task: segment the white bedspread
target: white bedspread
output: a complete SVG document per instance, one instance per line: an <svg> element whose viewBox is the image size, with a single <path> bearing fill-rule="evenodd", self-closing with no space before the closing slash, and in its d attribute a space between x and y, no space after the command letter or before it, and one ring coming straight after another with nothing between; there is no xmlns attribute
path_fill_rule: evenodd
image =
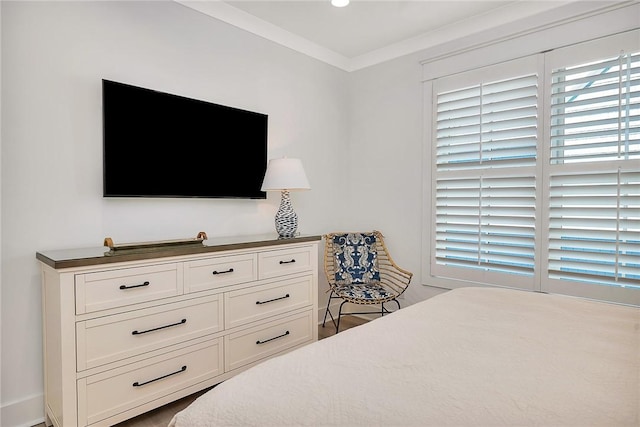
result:
<svg viewBox="0 0 640 427"><path fill-rule="evenodd" d="M177 427L219 426L587 426L640 426L640 309L567 297L501 289L465 288L451 291L381 318L260 364L215 387L174 417L170 425Z"/></svg>

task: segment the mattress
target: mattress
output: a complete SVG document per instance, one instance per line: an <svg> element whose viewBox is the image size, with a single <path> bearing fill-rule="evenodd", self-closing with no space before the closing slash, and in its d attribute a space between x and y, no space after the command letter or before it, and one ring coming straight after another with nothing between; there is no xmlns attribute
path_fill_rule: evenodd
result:
<svg viewBox="0 0 640 427"><path fill-rule="evenodd" d="M470 287L450 291L252 367L210 390L173 418L171 427L224 426L603 426L640 426L640 309L563 296L504 289Z"/></svg>

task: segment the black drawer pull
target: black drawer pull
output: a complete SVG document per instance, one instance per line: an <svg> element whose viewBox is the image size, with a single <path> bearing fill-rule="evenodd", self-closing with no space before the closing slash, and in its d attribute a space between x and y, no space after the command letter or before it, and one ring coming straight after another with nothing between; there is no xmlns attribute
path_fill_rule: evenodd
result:
<svg viewBox="0 0 640 427"><path fill-rule="evenodd" d="M154 382L180 373L186 371L187 367L186 365L179 370L165 375L145 382L140 383L135 381L132 385L134 387L140 387Z"/></svg>
<svg viewBox="0 0 640 427"><path fill-rule="evenodd" d="M232 268L229 269L224 271L217 271L217 270L212 272L213 275L221 274L230 273L234 272L234 269Z"/></svg>
<svg viewBox="0 0 640 427"><path fill-rule="evenodd" d="M291 295L287 294L284 296L268 300L262 301L256 301L256 304L259 305L284 299L291 297L289 296Z"/></svg>
<svg viewBox="0 0 640 427"><path fill-rule="evenodd" d="M138 331L136 330L132 331L132 335L139 335L167 328L180 325L185 324L187 320L183 319L179 322L175 323L147 330L142 331Z"/></svg>
<svg viewBox="0 0 640 427"><path fill-rule="evenodd" d="M150 283L149 281L145 281L144 283L136 285L122 285L118 288L122 290L128 289L130 289L148 286L150 285Z"/></svg>
<svg viewBox="0 0 640 427"><path fill-rule="evenodd" d="M281 338L290 334L291 333L287 330L284 334L277 336L263 341L259 341L261 340L256 341L256 344L262 344Z"/></svg>
<svg viewBox="0 0 640 427"><path fill-rule="evenodd" d="M297 261L294 259L289 260L291 261L280 261L279 264L287 264L294 263Z"/></svg>

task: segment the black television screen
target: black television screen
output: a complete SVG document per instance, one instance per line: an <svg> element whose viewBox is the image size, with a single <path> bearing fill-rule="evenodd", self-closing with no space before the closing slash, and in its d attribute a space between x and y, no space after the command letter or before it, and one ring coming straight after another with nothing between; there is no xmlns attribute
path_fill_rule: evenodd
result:
<svg viewBox="0 0 640 427"><path fill-rule="evenodd" d="M103 108L103 196L108 197L184 197L265 199L267 193L260 191L267 165L267 115L102 79Z"/></svg>

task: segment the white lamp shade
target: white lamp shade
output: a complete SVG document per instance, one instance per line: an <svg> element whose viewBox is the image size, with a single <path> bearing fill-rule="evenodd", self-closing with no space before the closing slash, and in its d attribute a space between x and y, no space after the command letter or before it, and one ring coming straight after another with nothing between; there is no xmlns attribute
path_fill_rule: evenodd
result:
<svg viewBox="0 0 640 427"><path fill-rule="evenodd" d="M290 158L280 158L278 159L273 159L269 161L261 189L262 191L277 190L304 190L311 189L300 159Z"/></svg>

